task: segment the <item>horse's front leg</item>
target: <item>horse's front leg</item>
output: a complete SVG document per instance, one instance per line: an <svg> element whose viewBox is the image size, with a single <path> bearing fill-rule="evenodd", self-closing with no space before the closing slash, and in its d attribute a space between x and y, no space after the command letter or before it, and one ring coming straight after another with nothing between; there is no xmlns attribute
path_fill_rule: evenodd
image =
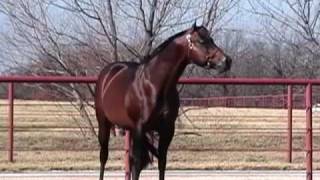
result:
<svg viewBox="0 0 320 180"><path fill-rule="evenodd" d="M158 163L159 175L159 180L164 180L165 176L165 172L167 159L167 154L168 148L173 138L174 134L175 126L174 122L170 122L170 124L165 124L160 127L159 134L159 147L158 151L159 155Z"/></svg>

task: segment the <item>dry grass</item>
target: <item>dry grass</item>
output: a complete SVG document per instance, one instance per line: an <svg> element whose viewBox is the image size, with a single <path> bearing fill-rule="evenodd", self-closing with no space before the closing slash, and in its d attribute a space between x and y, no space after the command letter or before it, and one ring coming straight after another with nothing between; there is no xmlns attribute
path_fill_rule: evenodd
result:
<svg viewBox="0 0 320 180"><path fill-rule="evenodd" d="M286 146L287 111L276 109L215 108L203 109L196 107L187 107L194 109L187 112L187 117L182 115L177 123L177 131L169 151L168 164L168 169L304 169L304 151L294 152L293 163L285 163L286 154L285 150ZM84 136L78 129L69 129L64 127L77 127L80 123L84 124L76 109L63 101L58 103L38 101L15 101L15 123L16 127L15 138L15 147L19 151L15 151L16 163L8 163L5 148L7 135L5 127L6 123L6 111L5 101L0 101L0 149L0 171L43 170L97 170L99 165L98 151L99 147L96 137L89 135ZM293 110L293 124L294 130L293 145L294 149L304 149L305 110ZM114 151L110 152L109 169L123 169L123 151ZM320 148L319 123L319 114L314 113L313 126L315 127L314 148ZM119 149L123 147L123 137L111 137L110 148ZM320 170L320 152L314 152L314 167ZM156 162L148 168L156 169ZM53 129L49 127L61 127Z"/></svg>

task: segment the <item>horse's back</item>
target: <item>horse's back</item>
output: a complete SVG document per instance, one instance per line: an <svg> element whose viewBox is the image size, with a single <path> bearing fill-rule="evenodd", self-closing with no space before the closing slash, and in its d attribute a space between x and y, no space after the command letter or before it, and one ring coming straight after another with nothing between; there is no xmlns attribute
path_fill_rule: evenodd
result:
<svg viewBox="0 0 320 180"><path fill-rule="evenodd" d="M111 123L119 125L125 127L133 127L134 125L132 121L128 115L125 106L125 98L127 90L131 84L133 80L135 71L139 64L132 62L121 62L119 63L113 63L107 66L103 69L99 75L96 87L96 95L95 99L96 109L102 111L106 117Z"/></svg>

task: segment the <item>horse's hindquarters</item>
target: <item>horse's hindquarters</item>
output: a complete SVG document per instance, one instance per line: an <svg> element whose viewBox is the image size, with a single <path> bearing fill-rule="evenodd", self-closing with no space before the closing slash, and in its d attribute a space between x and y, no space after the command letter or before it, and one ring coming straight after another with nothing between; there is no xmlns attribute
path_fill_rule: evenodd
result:
<svg viewBox="0 0 320 180"><path fill-rule="evenodd" d="M130 128L134 126L134 124L128 115L125 105L125 97L128 89L132 81L132 77L131 72L128 65L124 64L115 64L114 67L109 67L109 71L105 71L100 74L99 79L97 83L96 96L96 106L98 105L105 115L108 120L113 124L118 125L124 127L128 127Z"/></svg>

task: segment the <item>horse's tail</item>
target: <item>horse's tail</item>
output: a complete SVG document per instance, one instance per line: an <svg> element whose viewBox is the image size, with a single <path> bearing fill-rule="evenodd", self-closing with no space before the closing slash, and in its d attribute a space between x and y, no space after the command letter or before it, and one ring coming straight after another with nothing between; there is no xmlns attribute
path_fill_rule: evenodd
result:
<svg viewBox="0 0 320 180"><path fill-rule="evenodd" d="M158 148L154 146L154 145L150 140L148 137L150 137L154 136L153 133L147 132L148 133L144 133L139 137L133 138L133 144L134 142L133 148L133 152L135 152L134 154L138 153L142 153L140 154L141 159L140 160L142 169L143 168L145 168L148 164L152 163L152 156L154 156L158 158Z"/></svg>

